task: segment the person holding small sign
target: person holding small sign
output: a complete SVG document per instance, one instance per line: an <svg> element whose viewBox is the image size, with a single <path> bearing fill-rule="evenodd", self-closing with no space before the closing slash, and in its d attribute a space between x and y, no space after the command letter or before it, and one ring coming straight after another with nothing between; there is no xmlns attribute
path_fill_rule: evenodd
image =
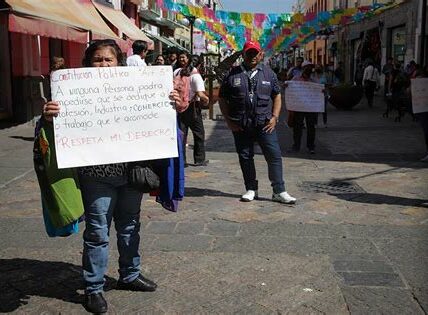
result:
<svg viewBox="0 0 428 315"><path fill-rule="evenodd" d="M156 283L146 278L140 272L139 237L140 221L140 209L143 193L135 189L128 183L126 162L117 164L86 166L78 168L80 185L83 199L86 225L83 237L84 245L82 261L83 265L83 276L85 283L85 300L84 305L87 311L94 313L105 313L107 309L107 303L103 296L103 290L107 268L109 249L109 230L112 219L114 219L117 233L117 245L119 253L119 278L116 288L121 290L142 291L155 291L157 287ZM88 67L113 67L126 65L122 52L114 40L99 40L91 43L84 53L83 66ZM43 107L43 119L47 124L52 123L54 116L58 116L61 110L57 102L49 101ZM174 90L168 97L177 104L181 102L178 92Z"/></svg>
<svg viewBox="0 0 428 315"><path fill-rule="evenodd" d="M299 152L300 150L302 133L303 133L304 122L306 123L307 135L307 142L306 144L310 154L315 154L315 126L317 122L318 112L312 112L294 111L293 132L293 138L294 142L292 148L292 152ZM298 81L315 82L312 76L312 70L314 65L308 61L304 61L302 64L302 74L298 77L294 77L291 81Z"/></svg>

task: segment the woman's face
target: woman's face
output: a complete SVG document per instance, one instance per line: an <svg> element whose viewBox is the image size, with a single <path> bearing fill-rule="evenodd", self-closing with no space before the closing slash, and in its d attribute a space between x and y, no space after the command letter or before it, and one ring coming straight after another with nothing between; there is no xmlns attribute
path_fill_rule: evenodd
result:
<svg viewBox="0 0 428 315"><path fill-rule="evenodd" d="M181 67L185 67L188 64L189 60L187 56L188 55L182 54L180 54L178 60L179 64Z"/></svg>
<svg viewBox="0 0 428 315"><path fill-rule="evenodd" d="M164 63L164 58L162 56L158 56L160 57L157 57L155 63L159 65L163 65Z"/></svg>
<svg viewBox="0 0 428 315"><path fill-rule="evenodd" d="M118 66L118 62L117 57L113 48L109 47L102 47L95 51L91 59L91 65L94 67L111 67Z"/></svg>

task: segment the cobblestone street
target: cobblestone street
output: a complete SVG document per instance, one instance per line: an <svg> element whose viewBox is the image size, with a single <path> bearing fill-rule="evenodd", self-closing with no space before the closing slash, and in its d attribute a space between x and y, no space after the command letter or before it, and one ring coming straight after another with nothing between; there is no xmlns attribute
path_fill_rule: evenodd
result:
<svg viewBox="0 0 428 315"><path fill-rule="evenodd" d="M287 206L272 202L266 164L259 148L256 158L260 200L242 204L238 199L245 189L231 134L222 120L205 120L208 167L186 167L186 197L178 213L171 213L161 208L151 197L145 196L142 206L142 234L141 241L143 273L158 283L158 290L153 293L137 293L114 290L118 269L115 233L111 232L111 250L106 295L110 314L413 314L428 314L428 164L418 161L426 153L420 125L407 115L399 122L394 122L394 117L382 118L383 104L379 99L374 108L368 108L364 101L351 111L339 111L329 106L328 126L323 126L321 116L317 129L316 155L311 155L303 150L297 154L285 153L292 146L292 131L285 126L285 113L281 117L279 132L287 191L298 199L296 206ZM66 238L48 238L44 230L38 184L32 166L32 125L30 123L0 130L0 248L0 311L21 314L83 314L83 283L81 279L82 233ZM189 145L188 158L193 155Z"/></svg>

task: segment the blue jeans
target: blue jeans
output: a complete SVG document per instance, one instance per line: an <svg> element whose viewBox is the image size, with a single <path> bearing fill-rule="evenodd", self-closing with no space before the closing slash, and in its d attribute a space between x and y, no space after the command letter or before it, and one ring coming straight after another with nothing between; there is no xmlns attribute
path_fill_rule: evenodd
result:
<svg viewBox="0 0 428 315"><path fill-rule="evenodd" d="M236 150L239 157L239 161L243 175L246 190L258 190L258 183L256 179L256 172L254 160L254 143L257 141L261 148L268 165L268 175L274 193L280 193L285 191L285 184L283 178L282 159L280 147L278 141L276 130L271 133L264 132L262 126L245 129L245 131L233 132Z"/></svg>
<svg viewBox="0 0 428 315"><path fill-rule="evenodd" d="M85 293L89 294L102 292L105 281L104 276L107 269L109 249L109 230L112 218L114 218L117 235L117 245L119 253L119 281L130 282L138 277L140 270L140 256L138 252L140 239L139 233L140 225L140 209L142 197L142 193L130 187L125 176L109 177L100 177L80 176L80 182L85 211L86 228L83 235L84 245L82 261L83 267L83 275L86 287Z"/></svg>

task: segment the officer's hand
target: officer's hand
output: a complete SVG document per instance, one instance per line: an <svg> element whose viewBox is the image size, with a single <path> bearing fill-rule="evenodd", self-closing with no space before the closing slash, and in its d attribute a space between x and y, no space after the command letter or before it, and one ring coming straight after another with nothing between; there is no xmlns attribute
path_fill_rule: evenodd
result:
<svg viewBox="0 0 428 315"><path fill-rule="evenodd" d="M239 125L231 121L227 121L227 125L229 129L233 132L239 132L243 130Z"/></svg>
<svg viewBox="0 0 428 315"><path fill-rule="evenodd" d="M263 131L264 131L268 133L272 133L275 128L275 127L277 123L277 119L276 117L272 117L268 122L264 128L263 127Z"/></svg>

